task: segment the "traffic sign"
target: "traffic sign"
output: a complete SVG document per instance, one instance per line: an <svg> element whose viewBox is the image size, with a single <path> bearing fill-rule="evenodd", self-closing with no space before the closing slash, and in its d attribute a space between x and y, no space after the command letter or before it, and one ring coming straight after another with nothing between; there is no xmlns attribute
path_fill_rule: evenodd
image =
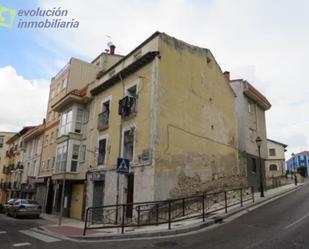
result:
<svg viewBox="0 0 309 249"><path fill-rule="evenodd" d="M128 174L129 172L129 168L130 164L129 160L122 158L118 158L117 161L117 173L123 173Z"/></svg>

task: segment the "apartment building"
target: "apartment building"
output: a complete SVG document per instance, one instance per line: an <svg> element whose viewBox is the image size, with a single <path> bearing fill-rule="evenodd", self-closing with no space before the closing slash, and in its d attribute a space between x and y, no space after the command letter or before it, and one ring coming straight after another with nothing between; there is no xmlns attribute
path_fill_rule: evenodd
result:
<svg viewBox="0 0 309 249"><path fill-rule="evenodd" d="M284 177L286 172L285 165L285 154L287 146L287 145L277 141L269 139L267 139L268 156L266 162L265 167L266 175L265 173L267 186L275 186L279 184L277 183L280 179L280 178Z"/></svg>
<svg viewBox="0 0 309 249"><path fill-rule="evenodd" d="M44 137L44 142L41 166L40 171L40 178L49 178L43 182L48 182L45 190L40 190L48 192L46 204L47 212L52 212L56 213L60 211L63 183L65 178L64 215L80 219L82 215L82 211L84 195L84 189L85 171L79 169L79 168L87 170L88 165L83 165L82 155L85 155L85 147L83 143L87 136L84 129L90 111L84 107L88 100L79 100L87 89L88 85L95 81L97 73L102 70L105 70L117 61L121 56L114 54L114 45L109 53L102 53L90 63L85 62L75 59L71 59L70 63L53 78L51 85L50 99L48 105L48 112ZM78 163L83 166L78 168ZM76 89L82 89L80 92Z"/></svg>
<svg viewBox="0 0 309 249"><path fill-rule="evenodd" d="M309 169L309 151L302 151L298 153L292 153L291 158L288 159L286 163L287 169L288 170L292 172L297 172L297 168L301 166L305 167L305 175L309 176L308 175Z"/></svg>
<svg viewBox="0 0 309 249"><path fill-rule="evenodd" d="M190 195L199 192L247 184L246 180L241 174L238 161L237 132L235 109L235 94L211 52L207 49L191 45L160 32L156 32L132 51L107 70L99 72L95 84L89 86L86 95L78 97L78 101L86 101L90 111L87 119L86 158L87 165L91 165L86 173L87 182L85 206L98 206L119 203L159 200ZM118 158L124 158L130 162L130 172L126 174L117 174L116 167Z"/></svg>
<svg viewBox="0 0 309 249"><path fill-rule="evenodd" d="M6 154L5 165L3 165L3 173L5 174L6 192L6 199L22 197L23 195L22 182L24 170L23 160L24 154L24 147L23 138L26 133L30 130L34 128L34 126L27 126L22 129L17 133L9 138L6 142L8 148Z"/></svg>
<svg viewBox="0 0 309 249"><path fill-rule="evenodd" d="M24 167L24 172L22 178L22 193L23 193L22 197L25 198L32 199L34 198L39 202L42 207L42 210L45 210L45 196L40 196L41 191L40 190L40 184L46 184L38 177L41 163L42 152L44 140L45 120L43 123L34 127L26 133L23 137L24 150L24 154L22 163Z"/></svg>
<svg viewBox="0 0 309 249"><path fill-rule="evenodd" d="M266 127L265 112L270 109L271 105L267 98L252 85L244 79L237 79L235 80L230 80L230 84L236 95L236 103L235 108L237 117L238 131L238 144L240 152L240 162L241 168L243 168L248 181L248 185L254 186L257 191L260 185L260 172L259 167L260 164L258 147L256 141L257 137L261 137L262 141L260 149L262 170L262 176L264 180L263 184L265 185L265 162L268 158L267 143L267 136Z"/></svg>
<svg viewBox="0 0 309 249"><path fill-rule="evenodd" d="M8 165L8 158L7 153L9 150L9 146L7 143L7 142L10 138L16 134L17 133L11 132L0 132L0 204L2 204L6 202L7 200L7 191L6 191L8 187L6 169L6 165Z"/></svg>

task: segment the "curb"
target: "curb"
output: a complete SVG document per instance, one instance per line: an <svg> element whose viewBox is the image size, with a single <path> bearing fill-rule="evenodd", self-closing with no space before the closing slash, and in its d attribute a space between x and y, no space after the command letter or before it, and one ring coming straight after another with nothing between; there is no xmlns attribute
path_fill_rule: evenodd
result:
<svg viewBox="0 0 309 249"><path fill-rule="evenodd" d="M189 225L183 228L179 228L171 230L156 231L152 232L151 231L147 232L131 234L118 234L99 236L79 236L81 235L73 236L66 236L52 232L43 226L37 228L31 229L37 232L52 236L66 240L81 242L94 241L119 240L136 239L156 237L161 237L173 235L184 234L191 232L197 231L217 223L222 223L224 219L226 219L241 212L246 211L250 212L255 209L268 203L300 189L304 184L303 184L287 190L280 192L269 197L264 199L260 199L253 203L248 204L244 206L231 211L225 214L218 215L209 219L204 222L201 221L196 224Z"/></svg>

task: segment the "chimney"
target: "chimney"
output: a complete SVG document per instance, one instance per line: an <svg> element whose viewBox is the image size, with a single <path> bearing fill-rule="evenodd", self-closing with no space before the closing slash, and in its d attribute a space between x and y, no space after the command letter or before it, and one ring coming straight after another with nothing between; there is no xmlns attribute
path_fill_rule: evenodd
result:
<svg viewBox="0 0 309 249"><path fill-rule="evenodd" d="M225 71L223 74L225 78L229 83L230 80L230 72L229 71Z"/></svg>
<svg viewBox="0 0 309 249"><path fill-rule="evenodd" d="M116 46L112 44L110 46L110 54L113 55L114 55Z"/></svg>

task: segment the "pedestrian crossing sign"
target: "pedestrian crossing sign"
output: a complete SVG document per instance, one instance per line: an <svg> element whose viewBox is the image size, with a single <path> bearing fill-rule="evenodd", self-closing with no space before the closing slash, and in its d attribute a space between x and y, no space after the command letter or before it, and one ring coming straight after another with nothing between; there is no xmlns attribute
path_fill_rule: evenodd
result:
<svg viewBox="0 0 309 249"><path fill-rule="evenodd" d="M129 172L129 164L130 166L129 160L122 158L118 158L117 161L117 173L123 173L128 174Z"/></svg>

